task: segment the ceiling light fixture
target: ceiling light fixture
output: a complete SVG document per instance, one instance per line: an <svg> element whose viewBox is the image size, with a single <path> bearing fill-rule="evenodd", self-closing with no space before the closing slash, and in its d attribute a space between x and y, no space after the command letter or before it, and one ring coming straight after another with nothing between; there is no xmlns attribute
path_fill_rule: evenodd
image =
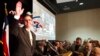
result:
<svg viewBox="0 0 100 56"><path fill-rule="evenodd" d="M75 0L56 0L57 3L63 3L68 2L77 1Z"/></svg>
<svg viewBox="0 0 100 56"><path fill-rule="evenodd" d="M85 3L82 2L80 3L79 4L79 5L83 5Z"/></svg>

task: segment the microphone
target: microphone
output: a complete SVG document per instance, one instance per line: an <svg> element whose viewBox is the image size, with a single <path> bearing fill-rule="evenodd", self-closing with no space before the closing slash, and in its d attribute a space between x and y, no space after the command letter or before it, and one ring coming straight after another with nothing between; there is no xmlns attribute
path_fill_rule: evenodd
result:
<svg viewBox="0 0 100 56"><path fill-rule="evenodd" d="M8 16L7 5L7 3L4 3L5 7L5 12L6 16Z"/></svg>

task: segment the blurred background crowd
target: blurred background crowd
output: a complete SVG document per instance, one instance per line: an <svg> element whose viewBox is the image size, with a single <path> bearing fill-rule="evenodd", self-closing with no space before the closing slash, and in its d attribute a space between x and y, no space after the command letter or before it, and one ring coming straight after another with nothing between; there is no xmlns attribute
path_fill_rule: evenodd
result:
<svg viewBox="0 0 100 56"><path fill-rule="evenodd" d="M72 42L74 43L71 43L65 40L65 41L56 40L52 41L48 41L44 40L37 41L37 43L36 48L38 52L42 55L47 56L47 55L54 56L100 56L100 42L97 40L83 40L79 37L77 37L75 41Z"/></svg>

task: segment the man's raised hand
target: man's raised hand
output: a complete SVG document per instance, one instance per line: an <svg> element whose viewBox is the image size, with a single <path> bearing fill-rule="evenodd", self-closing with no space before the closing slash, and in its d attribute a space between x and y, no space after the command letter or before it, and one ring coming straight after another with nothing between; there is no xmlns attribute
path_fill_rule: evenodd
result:
<svg viewBox="0 0 100 56"><path fill-rule="evenodd" d="M22 4L19 0L16 4L16 14L14 15L21 16L24 10L23 8L22 10Z"/></svg>

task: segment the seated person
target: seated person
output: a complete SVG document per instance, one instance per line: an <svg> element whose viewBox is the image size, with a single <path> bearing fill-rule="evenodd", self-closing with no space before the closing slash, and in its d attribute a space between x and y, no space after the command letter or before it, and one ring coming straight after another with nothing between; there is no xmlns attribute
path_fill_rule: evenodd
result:
<svg viewBox="0 0 100 56"><path fill-rule="evenodd" d="M42 40L38 42L37 47L38 48L36 48L38 52L39 52L43 55L47 55L47 46L45 40Z"/></svg>

